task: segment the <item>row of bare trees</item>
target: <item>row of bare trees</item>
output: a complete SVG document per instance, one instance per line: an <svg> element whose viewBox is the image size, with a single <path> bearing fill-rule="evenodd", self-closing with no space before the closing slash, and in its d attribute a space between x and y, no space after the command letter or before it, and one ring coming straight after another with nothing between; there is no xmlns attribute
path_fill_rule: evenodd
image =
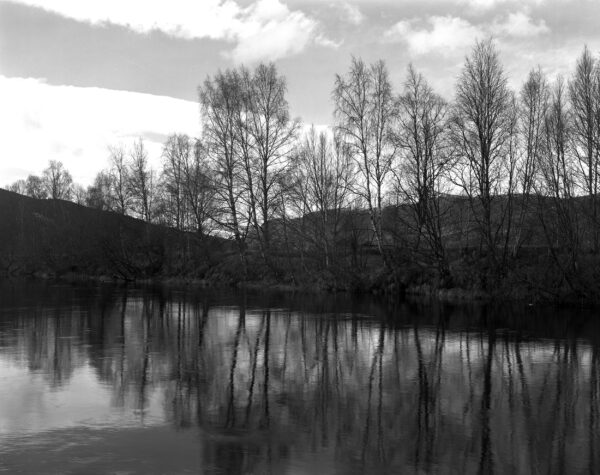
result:
<svg viewBox="0 0 600 475"><path fill-rule="evenodd" d="M466 60L457 82L454 103L448 103L433 91L422 76L410 66L401 93L394 96L383 62L368 66L354 58L346 76L337 76L334 92L336 130L354 160L358 172L353 191L369 211L373 234L384 264L388 265L393 223L385 223L384 205L394 203L408 205L410 213L401 220L405 230L414 230L410 245L417 251L423 246L432 262L436 263L441 277L449 274L448 247L469 247L469 241L478 248L479 262L494 276L502 276L524 245L546 244L572 291L583 292L574 283L583 253L598 254L598 187L600 147L600 61L585 48L569 80L558 77L551 84L540 68L532 70L518 94L512 91L494 43L490 40L477 43ZM468 208L466 232L457 232L458 214L453 197L466 197Z"/></svg>
<svg viewBox="0 0 600 475"><path fill-rule="evenodd" d="M92 187L88 189L89 206L136 216L146 221L171 226L179 230L188 230L204 235L210 232L208 220L208 209L214 193L210 173L205 164L205 154L199 141L182 134L172 134L165 142L162 153L162 168L157 171L150 165L148 153L142 139L135 141L128 152L124 146L110 147L110 166L98 174Z"/></svg>
<svg viewBox="0 0 600 475"><path fill-rule="evenodd" d="M25 180L19 180L8 186L8 190L39 199L57 199L70 201L91 207L137 217L145 221L171 226L177 229L194 231L202 235L210 232L208 208L214 194L212 180L205 162L206 158L200 142L185 135L174 134L166 140L163 149L161 170L157 171L151 166L147 149L141 138L133 142L129 148L123 145L109 147L109 166L97 174L92 185L85 189L74 182L70 173L61 162L51 161L41 176L31 175Z"/></svg>
<svg viewBox="0 0 600 475"><path fill-rule="evenodd" d="M232 239L247 276L249 253L256 253L266 268L273 271L296 258L304 269L314 263L327 270L342 263L358 266L357 249L373 249L389 273L399 266L399 249L447 280L453 275L452 262L458 249L476 257L479 266L490 276L503 277L523 249L543 244L571 288L583 254L600 252L598 181L600 174L600 61L585 47L570 78L557 77L551 82L539 67L532 70L518 93L512 90L493 40L476 42L457 79L454 101L449 102L436 93L423 76L410 65L400 91L394 90L384 61L368 64L354 57L347 72L336 76L332 93L335 124L330 128L302 128L299 120L291 117L286 96L286 81L273 64L261 64L253 69L239 67L210 75L199 88L202 123L200 139L174 134L163 144L162 171L152 170L141 138L128 151L123 147L110 148L110 167L100 173L85 195L87 204L206 235L214 232ZM19 184L30 196L68 198L68 194L54 191L52 172L46 171L43 178L45 194L39 194L35 184Z"/></svg>
<svg viewBox="0 0 600 475"><path fill-rule="evenodd" d="M43 171L41 176L31 174L25 179L21 179L8 186L9 190L25 195L40 199L50 198L55 199L72 200L77 201L82 195L81 187L74 184L71 174L60 161L51 160L48 165Z"/></svg>

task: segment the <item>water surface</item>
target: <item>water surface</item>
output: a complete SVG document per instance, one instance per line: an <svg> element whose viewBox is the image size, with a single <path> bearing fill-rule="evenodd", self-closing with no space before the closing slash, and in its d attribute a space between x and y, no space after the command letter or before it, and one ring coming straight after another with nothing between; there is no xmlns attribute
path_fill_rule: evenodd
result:
<svg viewBox="0 0 600 475"><path fill-rule="evenodd" d="M395 473L600 473L600 345L600 322L593 312L534 308L430 305L308 294L246 294L158 288L125 288L106 285L66 285L24 282L0 284L0 469L10 473L101 473L314 474Z"/></svg>

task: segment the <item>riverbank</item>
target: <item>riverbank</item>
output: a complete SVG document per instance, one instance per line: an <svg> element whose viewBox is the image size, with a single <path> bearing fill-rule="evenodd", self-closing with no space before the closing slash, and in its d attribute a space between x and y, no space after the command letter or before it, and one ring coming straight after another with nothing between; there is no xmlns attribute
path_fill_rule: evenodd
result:
<svg viewBox="0 0 600 475"><path fill-rule="evenodd" d="M458 242L448 242L446 253L448 272L444 279L440 279L437 263L402 240L390 247L387 266L366 232L350 241L352 229L368 229L363 211L354 211L344 219L357 221L352 227L340 234L338 249L326 254L297 230L291 243L275 224L271 252L267 255L262 252L259 243L250 236L246 240L245 256L247 271L243 272L239 251L234 240L219 236L206 236L149 223L113 212L98 210L59 200L39 200L0 190L0 278L23 277L77 281L156 283L205 287L236 287L334 293L350 293L384 295L394 298L404 295L446 301L514 301L535 304L539 302L594 305L600 304L599 254L588 254L578 257L581 264L565 273L570 258L567 250L545 248L541 246L524 246L499 269L490 267L490 260L476 248L460 247Z"/></svg>
<svg viewBox="0 0 600 475"><path fill-rule="evenodd" d="M258 291L293 293L366 295L377 296L395 300L414 299L447 303L512 303L526 305L544 305L548 304L593 307L598 306L598 300L577 298L572 295L550 295L528 290L523 287L503 288L499 288L494 292L487 292L480 289L455 287L441 288L430 284L408 285L399 284L391 279L380 278L375 282L363 281L361 286L355 279L352 286L333 285L321 279L315 279L311 282L284 282L273 279L239 281L209 279L190 276L162 276L131 278L126 279L118 275L99 275L71 272L58 273L46 272L34 272L36 273L7 276L0 276L1 279L17 280L28 279L74 283L110 283L122 285L155 285L159 286L225 290L234 288Z"/></svg>

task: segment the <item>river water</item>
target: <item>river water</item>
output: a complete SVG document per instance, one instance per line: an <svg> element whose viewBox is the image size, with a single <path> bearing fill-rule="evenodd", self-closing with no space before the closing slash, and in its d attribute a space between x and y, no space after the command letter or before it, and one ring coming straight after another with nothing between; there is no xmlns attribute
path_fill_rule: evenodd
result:
<svg viewBox="0 0 600 475"><path fill-rule="evenodd" d="M0 283L0 470L9 473L197 473L216 474L501 473L600 473L600 319L591 311L531 307L439 305L313 294L241 293L165 288L127 288L108 285L73 285L33 282Z"/></svg>

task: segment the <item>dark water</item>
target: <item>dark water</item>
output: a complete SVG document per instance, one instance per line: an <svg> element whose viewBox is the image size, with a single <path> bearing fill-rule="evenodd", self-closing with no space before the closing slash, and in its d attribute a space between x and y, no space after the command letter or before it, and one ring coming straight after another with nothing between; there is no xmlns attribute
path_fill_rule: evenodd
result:
<svg viewBox="0 0 600 475"><path fill-rule="evenodd" d="M410 303L393 304L344 296L228 294L158 289L126 289L109 286L75 286L32 283L0 284L0 469L10 473L202 473L213 474L493 473L600 473L600 320L590 311L433 306Z"/></svg>

